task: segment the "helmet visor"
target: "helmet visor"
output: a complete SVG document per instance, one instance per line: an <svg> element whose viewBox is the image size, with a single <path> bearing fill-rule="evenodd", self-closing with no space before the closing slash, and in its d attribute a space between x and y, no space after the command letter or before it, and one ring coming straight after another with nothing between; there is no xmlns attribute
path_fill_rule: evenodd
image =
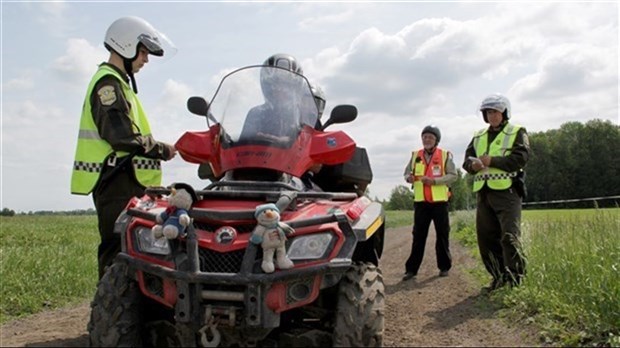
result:
<svg viewBox="0 0 620 348"><path fill-rule="evenodd" d="M150 35L146 34L141 34L138 38L139 42L145 46L149 52L151 54L157 56L163 56L164 54L164 50L157 37L151 37Z"/></svg>
<svg viewBox="0 0 620 348"><path fill-rule="evenodd" d="M177 50L171 40L164 34L160 32L156 32L156 35L150 35L147 33L140 34L138 37L138 41L149 51L149 53L155 56L162 57L166 54L166 58L170 58L176 54Z"/></svg>
<svg viewBox="0 0 620 348"><path fill-rule="evenodd" d="M498 111L502 114L506 109L506 107L504 103L500 101L487 101L480 106L480 111L484 111L485 110L490 109Z"/></svg>

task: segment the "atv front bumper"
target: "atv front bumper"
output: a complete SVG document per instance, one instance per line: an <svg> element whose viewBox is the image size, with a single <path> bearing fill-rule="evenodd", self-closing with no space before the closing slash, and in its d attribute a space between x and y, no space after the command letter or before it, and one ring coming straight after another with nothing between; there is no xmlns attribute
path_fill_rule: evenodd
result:
<svg viewBox="0 0 620 348"><path fill-rule="evenodd" d="M204 272L200 270L198 245L193 227L189 229L185 248L176 250L172 256L176 268L168 267L158 264L126 250L120 253L117 260L125 263L135 272L142 291L145 295L169 307L174 308L176 322L190 324L203 323L211 318L205 318L205 313L219 312L241 321L243 326L253 328L274 328L280 326L280 313L290 309L303 306L316 300L321 289L336 285L342 276L351 266L351 260L357 241L357 237L344 213L337 212L331 215L311 218L290 223L292 227L297 228L332 223L336 223L343 236L343 243L336 256L317 264L302 266L267 274L257 269L257 257L258 247L253 244L247 244L239 273L224 273ZM138 210L127 214L146 218Z"/></svg>

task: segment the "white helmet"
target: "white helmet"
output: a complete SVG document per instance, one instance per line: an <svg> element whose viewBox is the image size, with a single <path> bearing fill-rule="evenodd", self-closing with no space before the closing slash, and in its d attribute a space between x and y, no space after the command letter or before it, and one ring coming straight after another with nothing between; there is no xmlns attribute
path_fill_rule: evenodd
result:
<svg viewBox="0 0 620 348"><path fill-rule="evenodd" d="M509 100L504 96L498 93L490 95L483 99L480 105L479 109L483 115L484 121L488 123L488 122L485 110L489 109L496 110L502 113L505 121L509 119L511 115L511 108Z"/></svg>
<svg viewBox="0 0 620 348"><path fill-rule="evenodd" d="M157 56L164 56L162 40L166 40L165 36L156 30L153 26L143 19L135 16L129 16L120 18L113 22L107 30L105 35L104 44L108 50L113 50L125 59L133 60L137 56L138 50L138 44L143 44L150 54Z"/></svg>

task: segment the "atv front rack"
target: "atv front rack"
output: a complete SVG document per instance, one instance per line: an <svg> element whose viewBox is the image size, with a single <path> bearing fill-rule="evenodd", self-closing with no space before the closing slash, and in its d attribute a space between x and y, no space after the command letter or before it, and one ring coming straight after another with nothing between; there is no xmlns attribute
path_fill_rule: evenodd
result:
<svg viewBox="0 0 620 348"><path fill-rule="evenodd" d="M228 182L224 185L218 185L212 184L203 190L194 191L199 199L217 198L232 199L264 199L269 202L274 202L278 200L283 196L288 196L299 199L324 199L336 201L350 201L359 197L356 193L342 192L301 192L288 184L280 183L248 181L239 181L235 182ZM220 186L233 187L251 187L255 188L257 187L272 188L276 187L289 189L287 190L214 190L211 187L222 187ZM172 189L161 187L150 187L145 190L146 194L153 196L169 195Z"/></svg>

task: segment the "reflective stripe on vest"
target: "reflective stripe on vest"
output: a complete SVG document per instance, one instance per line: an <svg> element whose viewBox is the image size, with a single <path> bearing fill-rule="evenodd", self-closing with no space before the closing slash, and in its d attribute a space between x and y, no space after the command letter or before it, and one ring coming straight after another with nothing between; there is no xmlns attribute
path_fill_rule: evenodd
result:
<svg viewBox="0 0 620 348"><path fill-rule="evenodd" d="M518 132L522 127L518 125L507 124L496 137L492 143L488 144L488 129L484 129L477 132L474 136L473 144L477 157L487 154L492 157L505 157L511 154L514 143ZM478 192L485 184L490 188L494 190L504 190L512 187L512 178L516 176L518 172L507 172L497 168L489 167L478 172L474 177L473 188L473 192Z"/></svg>
<svg viewBox="0 0 620 348"><path fill-rule="evenodd" d="M428 163L427 164L424 154L424 149L419 150L416 155L415 151L412 156L412 165L414 177L414 181L413 185L414 191L414 202L444 202L448 201L448 186L444 184L436 185L424 185L420 179L423 175L431 178L445 176L445 164L448 152L437 147ZM415 160L419 157L419 161Z"/></svg>
<svg viewBox="0 0 620 348"><path fill-rule="evenodd" d="M129 153L120 151L115 153L110 145L100 137L91 112L90 97L97 82L105 75L112 75L119 80L125 97L131 106L129 115L133 122L135 128L135 132L146 136L151 134L150 127L140 102L136 95L119 73L109 66L101 65L89 83L83 107L71 182L71 193L87 195L92 192L99 178L105 160L129 155ZM132 161L136 178L142 186L159 186L161 182L161 165L159 160L139 156L135 156ZM114 164L111 160L110 165Z"/></svg>

